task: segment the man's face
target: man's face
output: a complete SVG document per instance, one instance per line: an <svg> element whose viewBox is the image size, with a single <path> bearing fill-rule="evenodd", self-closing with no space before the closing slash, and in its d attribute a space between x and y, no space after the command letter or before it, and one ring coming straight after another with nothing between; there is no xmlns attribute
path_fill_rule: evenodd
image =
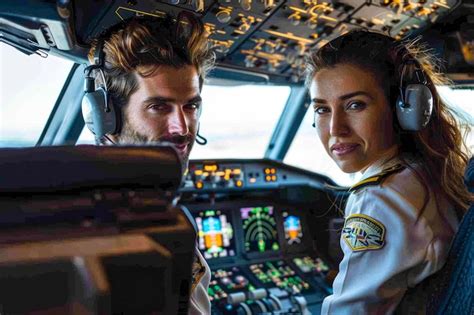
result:
<svg viewBox="0 0 474 315"><path fill-rule="evenodd" d="M186 66L179 68L168 66L160 66L152 75L144 78L136 74L138 90L132 94L124 108L124 122L121 134L113 138L119 143L128 144L143 144L164 141L170 142L174 144L185 166L187 166L188 158L196 136L201 105L201 101L199 85L199 77L196 70L193 66Z"/></svg>

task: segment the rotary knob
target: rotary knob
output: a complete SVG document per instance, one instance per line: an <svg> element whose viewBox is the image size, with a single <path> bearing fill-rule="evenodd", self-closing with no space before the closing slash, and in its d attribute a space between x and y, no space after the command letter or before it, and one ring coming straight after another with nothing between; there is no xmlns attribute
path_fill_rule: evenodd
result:
<svg viewBox="0 0 474 315"><path fill-rule="evenodd" d="M225 54L229 52L229 47L228 47L225 45L220 45L216 48L216 52L217 51L221 53Z"/></svg>
<svg viewBox="0 0 474 315"><path fill-rule="evenodd" d="M306 23L306 24L310 29L315 30L318 25L317 20L315 19L308 19Z"/></svg>
<svg viewBox="0 0 474 315"><path fill-rule="evenodd" d="M291 24L295 26L299 25L301 21L301 17L299 15L295 14L294 14L289 17L289 19Z"/></svg>
<svg viewBox="0 0 474 315"><path fill-rule="evenodd" d="M272 54L275 52L275 46L270 43L266 42L263 48L265 52Z"/></svg>
<svg viewBox="0 0 474 315"><path fill-rule="evenodd" d="M250 11L252 7L252 0L240 0L241 7L246 11Z"/></svg>
<svg viewBox="0 0 474 315"><path fill-rule="evenodd" d="M272 63L269 63L268 66L268 71L273 72L277 71L276 70L276 65Z"/></svg>
<svg viewBox="0 0 474 315"><path fill-rule="evenodd" d="M274 0L263 0L263 2L266 10L267 9L268 9L274 6Z"/></svg>
<svg viewBox="0 0 474 315"><path fill-rule="evenodd" d="M297 57L297 53L293 50L291 51L287 54L286 54L285 58L287 62L287 63L292 64L294 63Z"/></svg>
<svg viewBox="0 0 474 315"><path fill-rule="evenodd" d="M191 3L193 7L196 12L200 12L204 11L204 9L205 5L204 0L191 0Z"/></svg>
<svg viewBox="0 0 474 315"><path fill-rule="evenodd" d="M231 20L231 16L230 12L226 10L221 10L223 11L219 11L216 15L217 20L221 23L227 23Z"/></svg>
<svg viewBox="0 0 474 315"><path fill-rule="evenodd" d="M255 67L255 63L257 59L258 58L256 58L252 56L247 56L245 59L245 66L248 68Z"/></svg>

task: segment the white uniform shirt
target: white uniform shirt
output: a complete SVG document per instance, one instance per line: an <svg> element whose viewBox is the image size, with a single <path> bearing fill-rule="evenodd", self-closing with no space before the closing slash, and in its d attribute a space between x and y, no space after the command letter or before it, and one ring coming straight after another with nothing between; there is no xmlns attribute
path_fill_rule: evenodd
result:
<svg viewBox="0 0 474 315"><path fill-rule="evenodd" d="M339 272L333 284L333 294L324 299L321 314L392 314L408 288L414 286L441 268L445 262L453 238L458 226L458 221L452 206L441 198L438 212L437 202L431 190L429 200L422 214L418 219L424 200L424 189L413 170L407 167L400 171L388 176L379 184L366 186L351 193L345 209L345 223L340 242L344 255L339 267ZM367 169L361 181L369 178L400 162L395 158L387 162L377 162Z"/></svg>
<svg viewBox="0 0 474 315"><path fill-rule="evenodd" d="M202 269L202 271L197 270L196 274L194 276L192 290L189 303L188 315L207 315L211 314L211 307L209 298L208 293L208 289L211 276L210 269L204 258L196 247L196 263L201 266L196 267L198 269Z"/></svg>

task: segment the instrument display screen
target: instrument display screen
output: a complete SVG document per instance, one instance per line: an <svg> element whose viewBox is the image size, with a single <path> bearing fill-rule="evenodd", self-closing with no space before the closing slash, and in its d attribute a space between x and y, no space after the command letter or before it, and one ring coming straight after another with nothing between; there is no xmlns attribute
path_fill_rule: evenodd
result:
<svg viewBox="0 0 474 315"><path fill-rule="evenodd" d="M265 207L251 207L241 208L240 212L242 220L242 224L244 235L244 246L247 253L259 252L260 253L271 251L278 251L280 248L278 243L276 223L274 216L274 208L270 205Z"/></svg>
<svg viewBox="0 0 474 315"><path fill-rule="evenodd" d="M288 245L300 244L302 241L303 233L302 229L301 220L299 216L293 214L289 215L287 212L283 212L282 215L284 219L284 227L285 239Z"/></svg>
<svg viewBox="0 0 474 315"><path fill-rule="evenodd" d="M203 255L206 259L219 258L231 256L235 256L235 250L234 231L228 215L218 210L204 210L197 213L195 219L198 229L198 244L199 248L203 253Z"/></svg>

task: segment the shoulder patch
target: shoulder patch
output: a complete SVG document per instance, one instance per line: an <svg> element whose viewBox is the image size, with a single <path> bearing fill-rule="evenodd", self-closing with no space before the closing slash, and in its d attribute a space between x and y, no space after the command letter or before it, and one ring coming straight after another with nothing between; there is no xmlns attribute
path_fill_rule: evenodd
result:
<svg viewBox="0 0 474 315"><path fill-rule="evenodd" d="M342 231L342 237L348 246L354 251L376 250L381 248L384 246L385 234L385 228L382 223L369 216L361 214L353 214L346 218L343 230Z"/></svg>
<svg viewBox="0 0 474 315"><path fill-rule="evenodd" d="M354 185L350 187L349 192L353 192L358 190L364 187L372 185L377 185L379 184L385 179L391 175L398 172L402 171L405 167L405 166L401 164L397 164L393 166L386 169L375 175L362 180Z"/></svg>
<svg viewBox="0 0 474 315"><path fill-rule="evenodd" d="M205 267L202 263L200 258L195 254L193 259L192 270L192 286L191 291L192 293L204 275L206 271Z"/></svg>

